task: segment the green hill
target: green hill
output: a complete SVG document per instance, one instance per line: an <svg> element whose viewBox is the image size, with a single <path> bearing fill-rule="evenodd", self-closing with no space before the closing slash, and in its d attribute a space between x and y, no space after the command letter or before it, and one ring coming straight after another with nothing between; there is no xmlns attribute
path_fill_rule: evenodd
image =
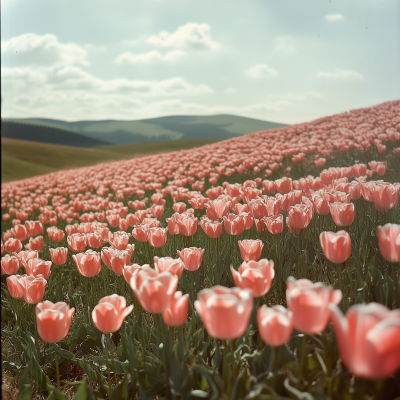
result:
<svg viewBox="0 0 400 400"><path fill-rule="evenodd" d="M223 140L249 133L282 127L287 125L266 121L232 115L216 115L212 116L171 116L148 119L129 121L108 120L96 121L83 121L69 122L60 120L36 118L16 120L7 120L33 124L66 130L102 141L117 145L132 143L178 140Z"/></svg>

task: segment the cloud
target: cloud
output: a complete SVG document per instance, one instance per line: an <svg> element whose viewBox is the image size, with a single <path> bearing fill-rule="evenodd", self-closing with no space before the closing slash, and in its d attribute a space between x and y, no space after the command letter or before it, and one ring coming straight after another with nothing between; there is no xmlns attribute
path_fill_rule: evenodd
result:
<svg viewBox="0 0 400 400"><path fill-rule="evenodd" d="M235 88L229 88L224 91L226 93L236 93L237 92Z"/></svg>
<svg viewBox="0 0 400 400"><path fill-rule="evenodd" d="M147 39L147 43L154 45L191 50L213 50L217 49L221 46L212 39L210 32L212 28L207 24L188 23L178 28L175 32L171 33L167 31L161 31L158 35L154 35Z"/></svg>
<svg viewBox="0 0 400 400"><path fill-rule="evenodd" d="M330 15L326 15L325 18L327 21L332 22L342 21L345 18L340 14L328 14Z"/></svg>
<svg viewBox="0 0 400 400"><path fill-rule="evenodd" d="M354 71L346 70L335 69L335 71L333 72L319 72L317 76L320 78L337 80L341 80L358 81L362 80L365 78L359 73Z"/></svg>
<svg viewBox="0 0 400 400"><path fill-rule="evenodd" d="M143 54L134 54L130 52L126 52L118 56L115 61L116 64L142 64L162 62L173 62L187 54L184 51L176 50L168 52L164 55L157 51L154 50Z"/></svg>
<svg viewBox="0 0 400 400"><path fill-rule="evenodd" d="M293 38L289 36L282 36L276 38L276 44L274 48L276 50L280 52L288 55L294 53L295 49L292 45Z"/></svg>
<svg viewBox="0 0 400 400"><path fill-rule="evenodd" d="M1 42L1 51L2 57L10 57L10 61L20 66L45 66L57 64L89 65L86 59L87 53L85 48L73 43L64 44L59 42L56 36L52 34L42 35L42 36L31 33L29 33Z"/></svg>
<svg viewBox="0 0 400 400"><path fill-rule="evenodd" d="M265 64L260 64L252 67L248 70L246 71L246 75L250 77L255 79L264 78L270 78L276 75L277 75L277 71L274 69Z"/></svg>

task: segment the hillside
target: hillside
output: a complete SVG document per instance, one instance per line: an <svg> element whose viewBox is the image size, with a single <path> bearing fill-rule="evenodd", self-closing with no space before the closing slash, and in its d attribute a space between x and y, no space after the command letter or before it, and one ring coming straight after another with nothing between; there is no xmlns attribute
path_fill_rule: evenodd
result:
<svg viewBox="0 0 400 400"><path fill-rule="evenodd" d="M120 146L109 146L86 149L67 146L40 143L28 141L2 138L2 159L1 163L2 169L2 183L45 174L64 169L76 168L135 157L142 155L156 154L161 152L174 151L196 147L215 142L215 140L180 140L164 142L158 142L135 144Z"/></svg>
<svg viewBox="0 0 400 400"><path fill-rule="evenodd" d="M40 125L36 123L23 122L8 120L2 120L1 125L1 136L5 138L34 141L37 142L88 148L107 145L109 142L80 134L66 129L60 129L60 127L56 127L44 125Z"/></svg>
<svg viewBox="0 0 400 400"><path fill-rule="evenodd" d="M177 140L203 140L207 139L223 140L254 132L283 127L287 125L232 115L215 115L213 116L171 116L148 119L129 121L108 120L98 121L82 121L70 122L58 120L37 118L16 120L7 120L33 124L66 130L112 144L117 145L132 143Z"/></svg>

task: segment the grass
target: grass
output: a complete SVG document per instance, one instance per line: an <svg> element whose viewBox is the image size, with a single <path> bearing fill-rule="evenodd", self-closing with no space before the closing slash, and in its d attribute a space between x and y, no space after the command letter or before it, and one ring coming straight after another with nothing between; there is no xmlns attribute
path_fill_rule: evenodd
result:
<svg viewBox="0 0 400 400"><path fill-rule="evenodd" d="M160 142L155 142L113 146L107 146L88 149L60 145L48 144L19 140L2 138L2 182L7 182L19 180L60 170L76 168L108 162L116 161L144 155L156 154L162 152L167 152L193 148L216 142L216 140L183 140Z"/></svg>

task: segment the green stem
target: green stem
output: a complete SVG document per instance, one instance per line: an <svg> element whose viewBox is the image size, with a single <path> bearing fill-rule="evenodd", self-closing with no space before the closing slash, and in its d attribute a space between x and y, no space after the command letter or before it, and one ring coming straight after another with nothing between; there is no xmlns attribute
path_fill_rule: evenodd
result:
<svg viewBox="0 0 400 400"><path fill-rule="evenodd" d="M340 263L336 265L338 265L338 278L339 288L343 293L342 276L343 264L345 264Z"/></svg>
<svg viewBox="0 0 400 400"><path fill-rule="evenodd" d="M229 381L228 383L228 347L227 340L222 340L223 346L223 373L224 391L227 395L228 393L228 398L230 397L228 391L230 391L231 385Z"/></svg>
<svg viewBox="0 0 400 400"><path fill-rule="evenodd" d="M274 364L274 391L277 392L278 382L278 348L277 346L273 346Z"/></svg>
<svg viewBox="0 0 400 400"><path fill-rule="evenodd" d="M298 380L298 384L299 386L301 385L301 381L303 377L307 359L307 351L306 347L307 341L307 335L303 333L303 337L301 339L301 350L299 366Z"/></svg>
<svg viewBox="0 0 400 400"><path fill-rule="evenodd" d="M38 338L37 320L35 312L35 305L33 305L34 325L35 324L34 328L35 342L37 350L38 358L40 361L40 348Z"/></svg>
<svg viewBox="0 0 400 400"><path fill-rule="evenodd" d="M55 345L55 354L56 366L57 382L57 386L59 390L60 388L60 381L59 366L58 353Z"/></svg>
<svg viewBox="0 0 400 400"><path fill-rule="evenodd" d="M111 336L110 333L107 333L107 336L109 344L112 361L113 367L113 372L116 373L116 369L114 357L113 344L111 340Z"/></svg>
<svg viewBox="0 0 400 400"><path fill-rule="evenodd" d="M121 276L120 274L121 288L121 296L125 297L125 279L123 273Z"/></svg>
<svg viewBox="0 0 400 400"><path fill-rule="evenodd" d="M90 311L89 304L88 287L88 277L86 277L84 278L85 282L85 290L86 302L86 306L85 315L87 312L87 319L90 324Z"/></svg>

